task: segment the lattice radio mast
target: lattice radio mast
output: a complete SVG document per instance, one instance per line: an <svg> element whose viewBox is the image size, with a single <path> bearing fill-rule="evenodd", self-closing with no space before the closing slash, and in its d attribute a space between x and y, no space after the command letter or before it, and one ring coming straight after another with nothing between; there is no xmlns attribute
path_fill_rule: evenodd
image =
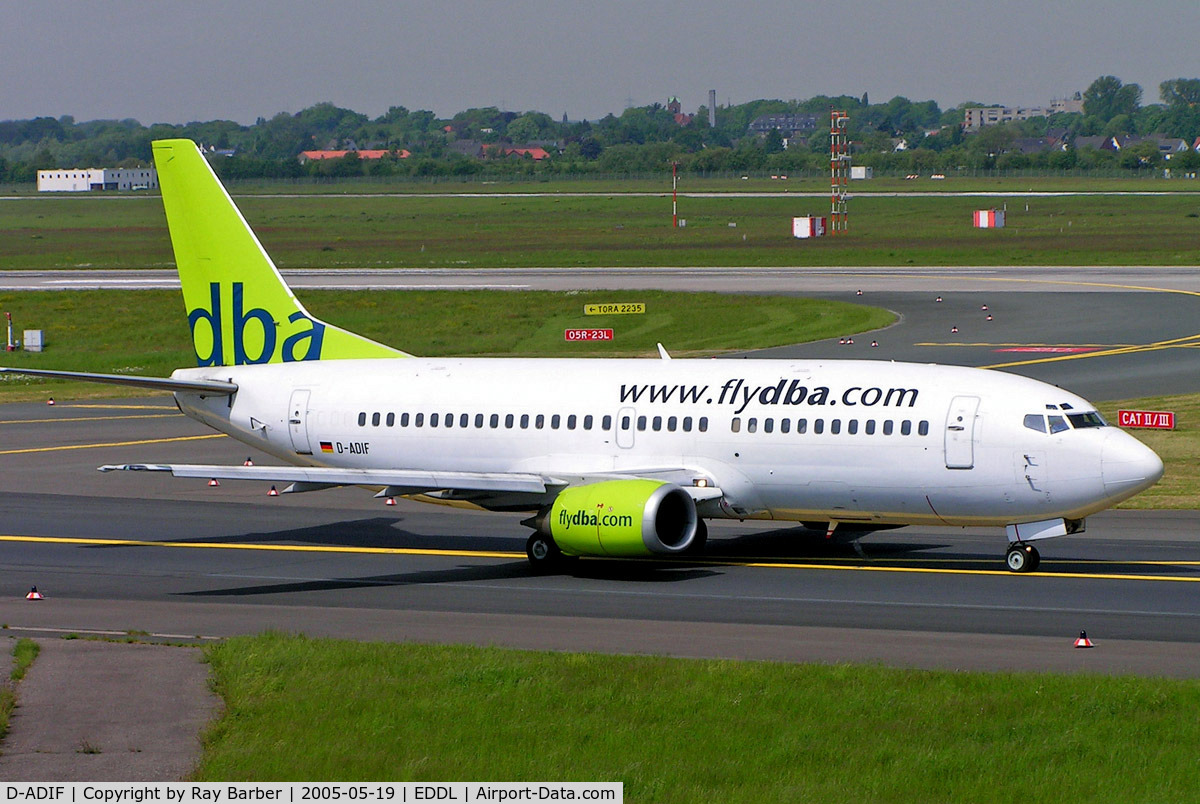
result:
<svg viewBox="0 0 1200 804"><path fill-rule="evenodd" d="M848 115L845 111L830 109L831 195L831 211L829 233L835 235L848 232L847 192L850 167L849 141L847 135Z"/></svg>

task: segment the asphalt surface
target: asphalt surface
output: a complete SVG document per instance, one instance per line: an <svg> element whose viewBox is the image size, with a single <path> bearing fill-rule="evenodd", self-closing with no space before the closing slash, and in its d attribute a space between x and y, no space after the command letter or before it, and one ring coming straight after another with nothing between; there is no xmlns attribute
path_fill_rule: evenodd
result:
<svg viewBox="0 0 1200 804"><path fill-rule="evenodd" d="M10 782L83 781L94 782L179 780L191 772L200 753L199 732L217 713L220 702L208 687L207 665L202 664L199 649L138 644L131 645L89 640L41 639L38 658L19 688L19 705L14 711L0 757L0 779Z"/></svg>

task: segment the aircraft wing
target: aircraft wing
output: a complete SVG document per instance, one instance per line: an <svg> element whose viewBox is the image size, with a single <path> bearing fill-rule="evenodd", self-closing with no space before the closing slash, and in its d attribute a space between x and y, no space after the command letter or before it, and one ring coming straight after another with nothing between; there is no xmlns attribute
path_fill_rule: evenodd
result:
<svg viewBox="0 0 1200 804"><path fill-rule="evenodd" d="M415 470L377 470L321 467L200 465L184 464L126 464L101 466L98 471L145 471L170 472L174 477L211 479L252 480L291 484L282 492L291 493L315 490L337 486L384 486L381 496L394 496L452 489L473 492L543 494L565 486L564 482L534 474L521 473L439 472Z"/></svg>
<svg viewBox="0 0 1200 804"><path fill-rule="evenodd" d="M324 467L201 465L195 464L122 464L98 466L100 472L121 471L170 472L174 477L228 480L248 480L286 484L281 493L295 493L320 490L340 486L367 486L384 488L375 496L384 497L425 494L438 499L468 501L487 507L527 507L532 498L544 497L546 503L567 486L638 477L675 481L698 503L720 498L723 492L713 485L697 486L671 476L688 470L663 468L643 471L554 476L533 473L432 471L396 469L359 469Z"/></svg>

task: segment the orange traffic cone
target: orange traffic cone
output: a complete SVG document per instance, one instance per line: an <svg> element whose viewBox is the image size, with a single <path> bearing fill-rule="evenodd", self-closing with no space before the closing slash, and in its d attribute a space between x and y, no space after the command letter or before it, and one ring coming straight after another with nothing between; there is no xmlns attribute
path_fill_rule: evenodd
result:
<svg viewBox="0 0 1200 804"><path fill-rule="evenodd" d="M1094 643L1087 637L1086 631L1081 631L1079 637L1075 640L1074 645L1075 648L1090 648L1094 647Z"/></svg>
<svg viewBox="0 0 1200 804"><path fill-rule="evenodd" d="M208 487L219 487L220 485L219 481L215 478L212 478L208 483Z"/></svg>
<svg viewBox="0 0 1200 804"><path fill-rule="evenodd" d="M274 496L279 496L279 493L274 485L272 485L269 491L267 496L276 497Z"/></svg>
<svg viewBox="0 0 1200 804"><path fill-rule="evenodd" d="M394 497L388 497L386 500L385 505L390 506L396 506L396 501Z"/></svg>
<svg viewBox="0 0 1200 804"><path fill-rule="evenodd" d="M31 590L26 596L26 600L43 600L44 596L38 590L36 586L35 586L31 588Z"/></svg>
<svg viewBox="0 0 1200 804"><path fill-rule="evenodd" d="M243 464L243 466L249 467L254 465L251 457L248 456L245 460Z"/></svg>
<svg viewBox="0 0 1200 804"><path fill-rule="evenodd" d="M53 406L55 405L55 401L53 397L52 396L48 399L47 404L49 406Z"/></svg>

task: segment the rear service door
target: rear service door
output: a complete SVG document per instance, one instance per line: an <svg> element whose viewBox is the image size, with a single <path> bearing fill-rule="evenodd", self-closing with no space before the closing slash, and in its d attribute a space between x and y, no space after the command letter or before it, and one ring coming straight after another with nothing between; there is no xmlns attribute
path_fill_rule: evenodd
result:
<svg viewBox="0 0 1200 804"><path fill-rule="evenodd" d="M288 423L291 442L295 451L299 454L312 454L309 440L307 427L310 390L306 389L297 389L292 392L288 415Z"/></svg>

